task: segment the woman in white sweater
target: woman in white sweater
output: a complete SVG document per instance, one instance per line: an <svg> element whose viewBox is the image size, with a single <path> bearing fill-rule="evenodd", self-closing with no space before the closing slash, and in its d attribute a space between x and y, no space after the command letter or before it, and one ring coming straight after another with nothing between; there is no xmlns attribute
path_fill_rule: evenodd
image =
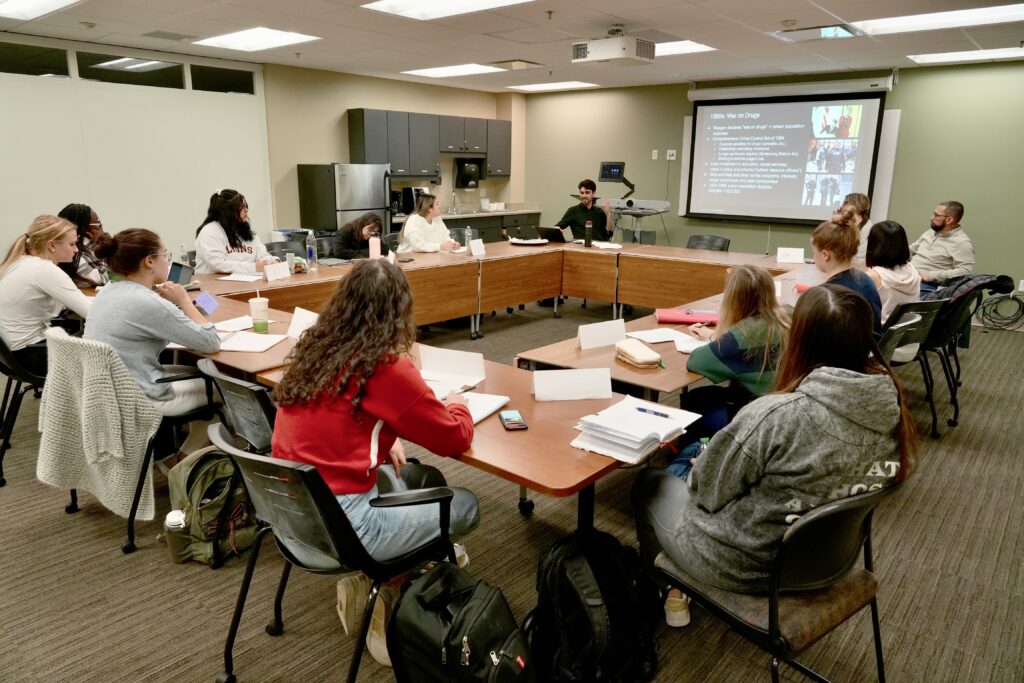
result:
<svg viewBox="0 0 1024 683"><path fill-rule="evenodd" d="M399 243L396 252L401 253L450 251L456 249L461 245L451 238L448 228L440 218L441 210L441 205L435 196L427 194L420 194L417 200L416 212L408 217L401 231Z"/></svg>
<svg viewBox="0 0 1024 683"><path fill-rule="evenodd" d="M225 189L211 195L207 215L197 232L196 242L196 274L223 273L240 273L253 274L263 271L265 265L279 260L270 255L260 239L253 231L248 221L248 206L244 196L232 189Z"/></svg>
<svg viewBox="0 0 1024 683"><path fill-rule="evenodd" d="M15 239L0 266L0 336L23 365L35 374L46 375L47 365L45 334L49 321L66 308L85 318L90 309L91 300L80 291L68 274L61 270L58 264L71 262L77 253L77 234L75 226L68 221L51 215L43 215L36 218L25 233Z"/></svg>

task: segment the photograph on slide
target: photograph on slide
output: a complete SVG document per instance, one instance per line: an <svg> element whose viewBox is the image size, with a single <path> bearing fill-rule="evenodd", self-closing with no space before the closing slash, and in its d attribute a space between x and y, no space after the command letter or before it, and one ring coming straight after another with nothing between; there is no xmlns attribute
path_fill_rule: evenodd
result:
<svg viewBox="0 0 1024 683"><path fill-rule="evenodd" d="M845 139L858 137L863 110L862 105L824 105L811 108L811 124L815 137L825 139Z"/></svg>

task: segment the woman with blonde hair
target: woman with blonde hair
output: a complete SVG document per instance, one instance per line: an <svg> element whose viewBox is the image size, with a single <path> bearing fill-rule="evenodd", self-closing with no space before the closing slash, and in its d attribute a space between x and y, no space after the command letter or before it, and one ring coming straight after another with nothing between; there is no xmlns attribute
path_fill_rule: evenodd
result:
<svg viewBox="0 0 1024 683"><path fill-rule="evenodd" d="M877 288L871 278L864 272L852 266L852 261L856 255L859 243L858 218L856 211L852 206L844 206L833 214L831 219L818 225L812 233L811 241L815 266L828 277L827 282L849 288L865 298L873 311L873 328L876 332L881 330L881 302Z"/></svg>
<svg viewBox="0 0 1024 683"><path fill-rule="evenodd" d="M33 221L26 232L15 239L0 266L0 337L23 365L35 374L45 375L47 367L45 332L49 322L66 308L83 317L87 315L92 301L83 294L58 264L72 262L77 252L77 233L75 225L66 220L50 215L40 215Z"/></svg>
<svg viewBox="0 0 1024 683"><path fill-rule="evenodd" d="M416 213L408 216L400 233L399 245L395 251L399 253L451 251L459 247L459 243L451 238L448 228L440 217L441 211L441 204L434 195L422 194L417 198Z"/></svg>

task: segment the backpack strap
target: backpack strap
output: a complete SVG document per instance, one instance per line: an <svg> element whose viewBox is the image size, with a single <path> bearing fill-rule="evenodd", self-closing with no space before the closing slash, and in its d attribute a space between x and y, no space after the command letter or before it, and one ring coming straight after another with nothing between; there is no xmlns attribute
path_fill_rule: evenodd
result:
<svg viewBox="0 0 1024 683"><path fill-rule="evenodd" d="M599 659L606 649L610 630L609 615L599 586L585 555L581 551L567 554L563 563L565 575L572 589L583 608L590 624L593 641L571 664L570 670L578 670L580 666L589 667L589 663Z"/></svg>

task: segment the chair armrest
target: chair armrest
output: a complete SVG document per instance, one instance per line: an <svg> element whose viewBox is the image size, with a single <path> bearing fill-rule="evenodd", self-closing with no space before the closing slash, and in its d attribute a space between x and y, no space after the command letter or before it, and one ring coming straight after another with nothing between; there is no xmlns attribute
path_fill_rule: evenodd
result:
<svg viewBox="0 0 1024 683"><path fill-rule="evenodd" d="M438 502L444 504L449 504L454 495L453 491L446 487L433 487L435 488L419 489L402 492L385 494L369 501L370 506L385 508L427 504Z"/></svg>
<svg viewBox="0 0 1024 683"><path fill-rule="evenodd" d="M181 374L162 377L155 380L156 383L169 383L204 377L199 371L190 372Z"/></svg>

